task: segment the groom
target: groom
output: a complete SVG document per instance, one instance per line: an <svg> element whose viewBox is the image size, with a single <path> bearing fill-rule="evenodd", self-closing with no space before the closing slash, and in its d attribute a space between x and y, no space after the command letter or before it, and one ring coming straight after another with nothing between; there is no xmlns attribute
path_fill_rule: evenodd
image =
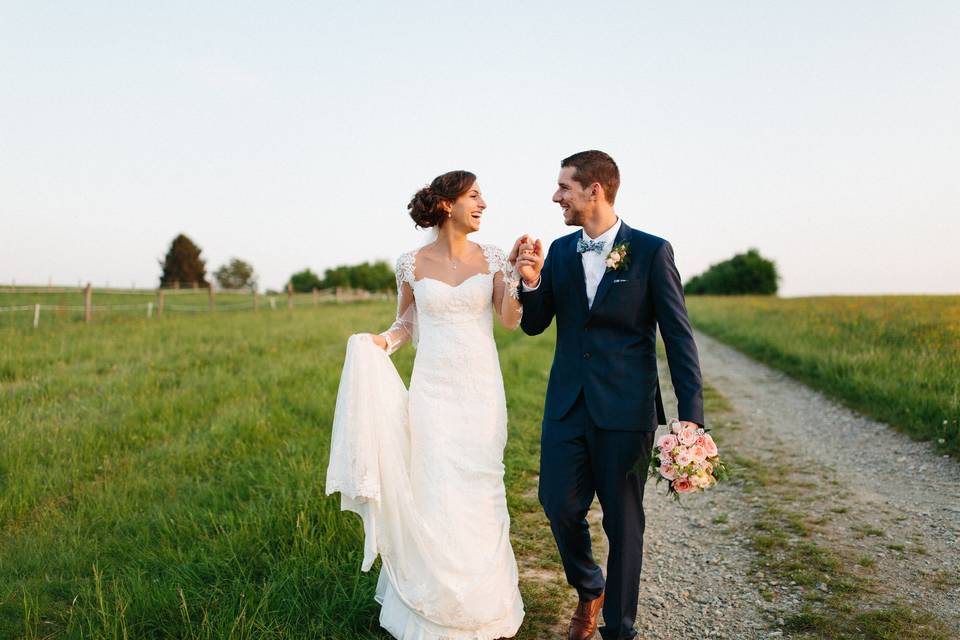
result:
<svg viewBox="0 0 960 640"><path fill-rule="evenodd" d="M593 636L602 607L605 626L599 630L604 640L624 640L635 637L644 525L643 489L657 425L666 423L659 387L656 353L656 327L663 338L681 421L704 425L701 377L697 352L670 243L663 239L631 228L616 215L613 207L620 180L618 167L608 153L584 150L563 160L553 201L562 207L565 224L582 228L553 242L544 260L542 243L525 236L516 242L513 256L521 275L522 329L529 335L541 334L556 317L557 331L556 349L547 389L541 440L540 498L558 546L568 582L579 592L579 603L570 623L569 639L582 640ZM599 497L609 549L606 578L592 556L590 534L586 516L595 494ZM630 472L638 462L640 472Z"/></svg>

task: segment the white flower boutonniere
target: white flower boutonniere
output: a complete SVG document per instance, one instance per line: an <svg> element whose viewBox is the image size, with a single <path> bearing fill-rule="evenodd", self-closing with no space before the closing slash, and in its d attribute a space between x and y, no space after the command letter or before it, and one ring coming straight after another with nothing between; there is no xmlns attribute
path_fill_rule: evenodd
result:
<svg viewBox="0 0 960 640"><path fill-rule="evenodd" d="M605 261L607 271L615 270L616 271L625 270L629 265L629 242L623 242L613 246Z"/></svg>

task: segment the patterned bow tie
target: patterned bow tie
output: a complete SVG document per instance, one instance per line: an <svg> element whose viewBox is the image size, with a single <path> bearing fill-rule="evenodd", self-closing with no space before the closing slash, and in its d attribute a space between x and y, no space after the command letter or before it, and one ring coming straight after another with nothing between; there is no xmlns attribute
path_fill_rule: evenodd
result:
<svg viewBox="0 0 960 640"><path fill-rule="evenodd" d="M598 241L590 240L586 240L582 237L578 240L577 247L578 254L592 251L600 254L607 242L603 240Z"/></svg>

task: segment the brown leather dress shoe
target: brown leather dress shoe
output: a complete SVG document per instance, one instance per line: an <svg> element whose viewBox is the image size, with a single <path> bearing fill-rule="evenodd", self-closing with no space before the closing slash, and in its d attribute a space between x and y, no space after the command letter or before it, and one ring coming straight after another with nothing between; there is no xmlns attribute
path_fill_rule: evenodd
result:
<svg viewBox="0 0 960 640"><path fill-rule="evenodd" d="M598 627L597 622L598 617L603 605L605 593L601 593L599 597L590 601L580 601L572 617L568 633L568 640L588 640L593 637Z"/></svg>

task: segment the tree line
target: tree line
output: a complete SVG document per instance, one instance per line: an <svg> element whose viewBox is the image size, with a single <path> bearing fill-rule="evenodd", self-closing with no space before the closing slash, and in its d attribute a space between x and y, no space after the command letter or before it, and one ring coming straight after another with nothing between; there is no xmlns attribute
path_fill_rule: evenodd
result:
<svg viewBox="0 0 960 640"><path fill-rule="evenodd" d="M727 260L712 265L703 273L693 277L685 284L684 293L694 295L775 295L778 290L779 275L774 262L762 257L757 249L753 248L744 253L738 254Z"/></svg>
<svg viewBox="0 0 960 640"><path fill-rule="evenodd" d="M287 281L296 292L309 292L315 289L331 289L336 288L359 289L375 292L392 290L396 287L393 269L384 260L349 266L341 266L326 270L322 278L308 268L294 274ZM161 269L160 288L210 288L211 282L207 279L206 262L202 257L202 249L184 234L179 234L173 240L165 256L159 263ZM213 276L219 286L224 289L247 289L253 291L257 290L259 278L251 264L239 258L234 257L214 271Z"/></svg>
<svg viewBox="0 0 960 640"><path fill-rule="evenodd" d="M744 295L748 294L773 295L777 294L780 277L774 262L761 256L757 249L752 249L710 266L706 271L690 279L684 287L685 294ZM345 265L325 270L323 278L308 268L291 275L288 282L296 292L309 292L315 289L331 289L342 288L377 292L394 290L395 284L394 270L384 260L353 265ZM207 280L205 262L201 256L202 250L185 235L179 234L173 241L164 259L159 262L163 272L160 278L160 288L198 287L203 289L212 285ZM250 263L234 257L215 271L213 275L220 288L257 290L258 277Z"/></svg>

